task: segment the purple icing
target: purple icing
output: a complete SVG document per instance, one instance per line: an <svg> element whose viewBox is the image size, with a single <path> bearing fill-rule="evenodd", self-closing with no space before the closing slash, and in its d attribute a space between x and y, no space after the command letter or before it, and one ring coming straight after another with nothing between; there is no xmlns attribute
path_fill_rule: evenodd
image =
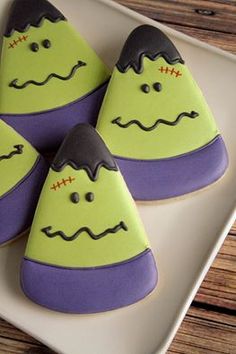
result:
<svg viewBox="0 0 236 354"><path fill-rule="evenodd" d="M26 139L37 149L40 151L49 151L57 149L63 140L67 132L78 123L88 123L95 126L97 118L100 108L106 89L108 83L106 83L87 95L74 102L59 108L37 113L27 114L8 114L0 115L0 119L2 119L11 126Z"/></svg>
<svg viewBox="0 0 236 354"><path fill-rule="evenodd" d="M13 239L30 227L41 190L43 184L47 174L48 167L45 161L42 157L39 157L35 165L25 178L15 187L0 198L0 245L5 243Z"/></svg>
<svg viewBox="0 0 236 354"><path fill-rule="evenodd" d="M173 158L154 160L143 160L123 158L116 156L116 161L122 173L132 195L137 200L159 200L179 196L202 188L218 180L224 173L228 165L228 157L224 142L221 136L217 136L213 141L201 148L192 152Z"/></svg>
<svg viewBox="0 0 236 354"><path fill-rule="evenodd" d="M22 263L21 272L21 285L24 292L31 300L41 305L53 310L69 313L93 313L106 311L122 307L136 302L148 295L155 287L157 283L157 271L153 255L150 249L135 257L127 261L112 265L92 268L65 268L52 266L39 263L25 258Z"/></svg>

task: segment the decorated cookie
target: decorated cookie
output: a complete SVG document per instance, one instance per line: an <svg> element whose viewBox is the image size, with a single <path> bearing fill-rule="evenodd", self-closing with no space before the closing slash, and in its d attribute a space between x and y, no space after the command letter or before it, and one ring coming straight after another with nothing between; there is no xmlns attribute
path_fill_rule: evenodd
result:
<svg viewBox="0 0 236 354"><path fill-rule="evenodd" d="M131 196L113 158L100 137L92 126L82 124L73 128L66 137L55 158L43 188L33 223L21 270L21 282L24 293L35 302L54 310L72 313L91 313L111 310L131 304L147 296L156 287L157 273L155 262L142 224Z"/></svg>
<svg viewBox="0 0 236 354"><path fill-rule="evenodd" d="M225 146L210 110L200 90L178 51L170 40L157 28L148 25L144 25L135 29L130 35L127 40L114 70L100 113L97 125L97 129L114 155L134 198L138 200L155 200L173 197L194 191L213 183L223 175L227 167L228 161Z"/></svg>
<svg viewBox="0 0 236 354"><path fill-rule="evenodd" d="M12 240L28 229L31 224L33 216L41 189L47 173L48 168L46 163L43 159L31 145L7 124L0 120L0 207L0 246Z"/></svg>
<svg viewBox="0 0 236 354"><path fill-rule="evenodd" d="M13 127L38 149L43 150L49 150L59 146L68 130L78 123L83 122L94 124L104 95L109 77L109 71L88 44L67 21L63 14L46 0L15 0L11 8L8 21L4 35L3 42L0 76L0 116L7 123Z"/></svg>

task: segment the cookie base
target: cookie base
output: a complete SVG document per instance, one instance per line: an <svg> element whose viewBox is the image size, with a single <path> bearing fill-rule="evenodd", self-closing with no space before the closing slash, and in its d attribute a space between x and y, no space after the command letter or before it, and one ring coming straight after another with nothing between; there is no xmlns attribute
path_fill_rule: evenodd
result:
<svg viewBox="0 0 236 354"><path fill-rule="evenodd" d="M196 191L205 187L217 181L226 171L228 164L228 157L224 142L219 134L213 141L197 150L177 157L165 159L153 160L141 160L124 158L115 156L116 161L134 199L140 201L146 201L161 200L175 197Z"/></svg>
<svg viewBox="0 0 236 354"><path fill-rule="evenodd" d="M102 312L111 310L126 306L136 302L147 296L155 287L157 283L157 272L154 258L152 252L148 249L139 255L127 261L107 266L88 268L65 268L42 264L26 258L23 259L21 270L21 286L26 296L36 303L52 310L68 313L74 313L85 314Z"/></svg>
<svg viewBox="0 0 236 354"><path fill-rule="evenodd" d="M41 152L56 150L63 140L68 131L77 124L82 123L87 123L95 126L97 118L103 98L105 94L108 82L106 82L96 89L83 97L73 102L61 107L46 111L27 114L8 114L0 115L0 118L12 127L34 146L37 149Z"/></svg>
<svg viewBox="0 0 236 354"><path fill-rule="evenodd" d="M25 230L30 227L41 190L48 171L48 166L43 158L39 157L31 170L19 184L2 197L0 199L0 245L2 245L13 240Z"/></svg>

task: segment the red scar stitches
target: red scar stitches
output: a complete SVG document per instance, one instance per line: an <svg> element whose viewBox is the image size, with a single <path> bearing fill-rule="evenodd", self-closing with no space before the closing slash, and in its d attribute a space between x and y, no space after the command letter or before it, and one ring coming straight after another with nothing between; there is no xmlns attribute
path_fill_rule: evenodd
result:
<svg viewBox="0 0 236 354"><path fill-rule="evenodd" d="M70 176L66 179L63 178L61 181L58 181L51 186L50 189L56 191L62 187L63 186L65 186L72 183L75 179L75 178Z"/></svg>
<svg viewBox="0 0 236 354"><path fill-rule="evenodd" d="M27 40L28 39L28 35L21 35L23 36L18 36L17 40L14 39L11 43L9 43L8 49L14 48L13 49L18 45L18 44Z"/></svg>
<svg viewBox="0 0 236 354"><path fill-rule="evenodd" d="M162 67L158 69L161 73L164 73L172 75L170 76L175 75L176 78L182 76L182 74L179 70L177 71L176 72L175 68L165 67L162 66Z"/></svg>

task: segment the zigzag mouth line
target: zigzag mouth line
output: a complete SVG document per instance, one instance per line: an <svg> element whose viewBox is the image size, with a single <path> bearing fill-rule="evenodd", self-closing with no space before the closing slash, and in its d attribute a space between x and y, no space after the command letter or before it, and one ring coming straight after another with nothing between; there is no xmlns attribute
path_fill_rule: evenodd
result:
<svg viewBox="0 0 236 354"><path fill-rule="evenodd" d="M12 151L7 155L4 155L0 156L0 161L5 159L9 159L15 155L20 154L24 153L23 152L24 145L14 145L13 147L16 149Z"/></svg>
<svg viewBox="0 0 236 354"><path fill-rule="evenodd" d="M181 118L187 117L193 119L198 117L199 115L200 114L194 111L189 112L191 113L185 112L183 112L179 114L175 120L176 121L170 121L162 119L158 119L152 126L148 127L142 124L140 121L136 120L132 120L126 123L121 123L121 117L118 117L111 121L112 124L115 124L122 128L127 128L132 125L136 125L141 129L148 132L153 130L157 128L160 124L162 124L170 126L175 126L183 119Z"/></svg>
<svg viewBox="0 0 236 354"><path fill-rule="evenodd" d="M112 228L109 228L99 234L94 234L91 229L87 227L83 227L76 231L72 236L68 236L62 231L51 232L52 227L50 226L46 227L40 230L46 235L46 236L50 238L59 237L66 241L73 241L78 238L81 233L86 232L93 240L97 240L109 234L113 234L118 232L119 230L123 229L124 231L128 231L128 228L126 224L122 221L121 222Z"/></svg>
<svg viewBox="0 0 236 354"><path fill-rule="evenodd" d="M78 61L76 65L74 65L69 74L67 75L69 76L62 76L55 73L53 73L49 74L47 78L43 81L42 82L38 82L34 80L30 80L25 82L24 84L20 85L17 84L18 80L19 79L15 79L10 82L9 87L12 87L16 89L21 89L25 88L31 84L34 85L38 86L42 86L49 82L52 78L56 78L63 81L70 80L75 74L78 69L82 67L87 65L86 63L82 61Z"/></svg>

